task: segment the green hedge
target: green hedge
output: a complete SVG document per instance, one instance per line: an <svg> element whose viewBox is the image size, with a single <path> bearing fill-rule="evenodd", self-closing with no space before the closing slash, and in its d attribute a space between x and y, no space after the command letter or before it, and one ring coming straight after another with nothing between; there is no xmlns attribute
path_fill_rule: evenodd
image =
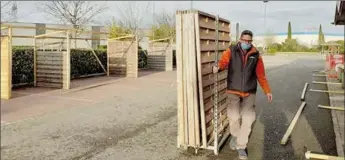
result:
<svg viewBox="0 0 345 160"><path fill-rule="evenodd" d="M93 54L91 50L90 50L71 49L71 77L73 78L77 78L81 76L98 73L104 73L103 69L102 68ZM95 50L95 52L97 56L105 68L106 70L107 68L107 51L103 49L98 49L100 50Z"/></svg>
<svg viewBox="0 0 345 160"><path fill-rule="evenodd" d="M34 65L33 48L15 47L13 47L12 52L12 84L31 83L33 83L34 79Z"/></svg>
<svg viewBox="0 0 345 160"><path fill-rule="evenodd" d="M13 85L24 83L33 84L34 78L34 66L33 68L34 61L33 52L33 48L23 47L13 47L12 52L13 53L12 60L12 83ZM71 77L76 78L87 75L99 73L103 73L104 72L94 56L91 50L71 49ZM102 49L95 50L96 54L106 69L107 61L107 54L106 50Z"/></svg>

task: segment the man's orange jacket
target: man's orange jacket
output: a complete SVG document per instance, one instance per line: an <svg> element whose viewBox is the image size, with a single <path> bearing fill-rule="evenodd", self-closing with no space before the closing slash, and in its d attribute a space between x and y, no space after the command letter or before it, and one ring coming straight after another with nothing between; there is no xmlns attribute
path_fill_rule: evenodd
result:
<svg viewBox="0 0 345 160"><path fill-rule="evenodd" d="M267 80L265 74L265 70L262 58L260 55L259 57L256 68L256 73L257 79L259 83L263 90L264 90L265 94L270 93L271 93L271 89L270 88ZM226 51L224 51L222 56L218 64L220 70L224 70L228 68L231 57L231 51L229 47ZM249 95L250 94L245 92L241 92L230 90L226 91L229 93L236 94L240 95L241 97L245 97ZM254 53L257 51L255 47L253 46L248 52L246 57L249 57L249 55ZM246 58L245 60L247 60Z"/></svg>

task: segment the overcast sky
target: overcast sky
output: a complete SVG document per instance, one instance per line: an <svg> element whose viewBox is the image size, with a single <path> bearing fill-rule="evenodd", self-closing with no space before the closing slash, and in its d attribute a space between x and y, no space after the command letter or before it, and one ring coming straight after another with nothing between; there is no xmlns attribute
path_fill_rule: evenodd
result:
<svg viewBox="0 0 345 160"><path fill-rule="evenodd" d="M291 21L293 32L300 32L308 30L317 32L321 23L324 33L344 33L344 26L335 26L330 24L334 19L336 1L271 1L267 3L267 27L273 32L286 32L287 28L288 22ZM232 24L232 31L235 32L235 23L240 22L241 29L251 29L255 34L264 33L264 3L261 1L204 1L193 1L193 8L212 14L219 14L219 16L230 20ZM171 12L174 12L178 9L188 9L192 6L190 1L163 1L149 2L141 1L139 2L135 2L138 8L139 15L145 15L142 25L146 28L152 21L152 12L158 13L163 10ZM23 1L18 3L18 22L28 22L33 23L37 22L44 23L57 23L54 19L50 18L37 10L37 7L43 2L35 1ZM134 3L132 2L109 1L105 2L93 2L96 3L104 3L111 8L96 18L98 23L101 24L112 17L120 18L116 11L117 7L121 6L125 3ZM145 12L142 6L150 6L149 10Z"/></svg>

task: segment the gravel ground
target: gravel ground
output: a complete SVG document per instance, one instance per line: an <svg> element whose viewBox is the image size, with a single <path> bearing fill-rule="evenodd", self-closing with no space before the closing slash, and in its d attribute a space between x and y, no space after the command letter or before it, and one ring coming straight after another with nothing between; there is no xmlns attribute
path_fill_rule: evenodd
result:
<svg viewBox="0 0 345 160"><path fill-rule="evenodd" d="M66 98L84 101L78 106L57 110L34 118L1 126L1 158L5 160L39 160L54 159L58 160L69 159L74 160L85 159L134 160L191 159L199 160L214 159L236 159L237 153L230 150L227 144L222 149L219 156L214 156L212 151L201 150L199 154L194 156L194 150L184 151L178 150L176 144L177 139L176 98L176 72L161 72L134 79L130 79L99 87L81 91L65 94L55 100ZM296 126L287 146L281 146L279 143L295 113L301 103L300 98L305 82L310 82L309 88L320 89L326 89L322 85L315 86L311 84L313 79L311 71L317 69L321 70L323 65L318 56L308 55L278 55L264 57L267 74L273 93L274 102L267 105L267 101L260 88L256 101L257 119L253 127L253 131L248 147L250 159L255 160L291 160L302 159L304 146L313 151L336 155L333 127L329 110L317 110L317 104L329 105L327 94L307 92L306 99L307 105ZM85 104L85 99L94 102ZM317 77L317 80L324 81L324 78Z"/></svg>

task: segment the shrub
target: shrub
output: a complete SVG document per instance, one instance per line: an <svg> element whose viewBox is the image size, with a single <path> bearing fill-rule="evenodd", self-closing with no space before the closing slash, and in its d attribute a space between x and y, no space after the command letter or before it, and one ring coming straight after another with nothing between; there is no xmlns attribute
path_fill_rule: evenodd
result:
<svg viewBox="0 0 345 160"><path fill-rule="evenodd" d="M275 55L277 51L277 49L272 47L273 48L268 48L267 53L267 55Z"/></svg>
<svg viewBox="0 0 345 160"><path fill-rule="evenodd" d="M32 47L23 47L19 46L21 47L13 47L12 50L12 84L29 83L33 83L34 79L34 57L33 55L34 51Z"/></svg>
<svg viewBox="0 0 345 160"><path fill-rule="evenodd" d="M102 68L93 54L91 50L75 49L71 49L71 78L75 78L86 75L98 73L104 73L103 69ZM107 51L103 49L96 49L95 52L97 56L105 68L106 70L107 66Z"/></svg>

